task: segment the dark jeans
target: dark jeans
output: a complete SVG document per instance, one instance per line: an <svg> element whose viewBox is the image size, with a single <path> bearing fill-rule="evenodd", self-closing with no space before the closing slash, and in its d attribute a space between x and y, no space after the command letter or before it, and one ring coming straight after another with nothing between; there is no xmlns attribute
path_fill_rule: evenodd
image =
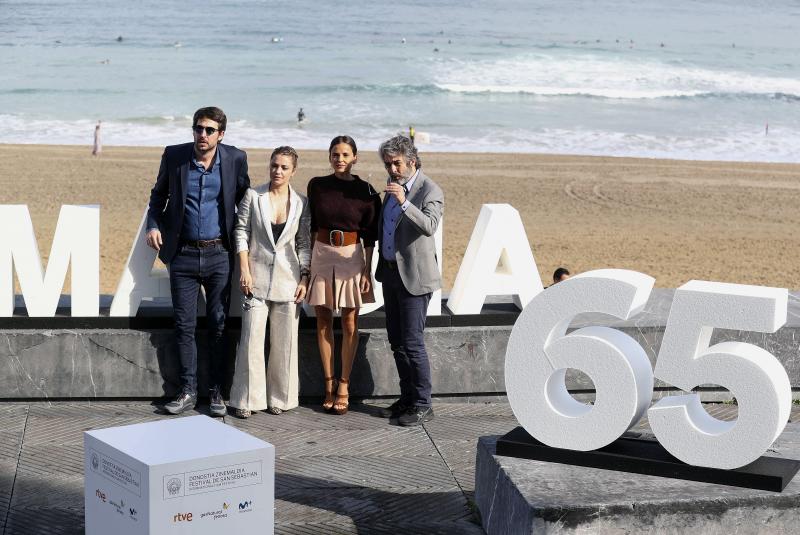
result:
<svg viewBox="0 0 800 535"><path fill-rule="evenodd" d="M209 386L222 385L226 366L227 349L225 323L230 294L231 257L228 251L221 245L204 248L182 245L169 265L170 282L178 352L181 366L180 381L184 391L197 392L197 350L195 340L198 295L201 285L205 289L207 326L210 367Z"/></svg>
<svg viewBox="0 0 800 535"><path fill-rule="evenodd" d="M401 402L408 406L429 407L431 403L431 378L429 361L423 337L428 305L431 297L430 293L418 296L411 295L404 286L398 272L390 269L382 282L388 339L393 352L400 380Z"/></svg>

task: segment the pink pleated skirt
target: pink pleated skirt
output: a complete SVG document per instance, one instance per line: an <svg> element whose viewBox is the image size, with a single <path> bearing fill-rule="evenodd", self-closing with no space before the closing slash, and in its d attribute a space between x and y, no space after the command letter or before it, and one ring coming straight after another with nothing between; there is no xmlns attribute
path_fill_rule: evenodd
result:
<svg viewBox="0 0 800 535"><path fill-rule="evenodd" d="M362 304L375 303L374 294L371 287L369 292L362 294L360 290L360 284L365 265L363 248L360 242L352 245L337 247L325 244L315 240L312 252L309 287L306 300L311 306L324 306L336 311L342 308L359 308Z"/></svg>

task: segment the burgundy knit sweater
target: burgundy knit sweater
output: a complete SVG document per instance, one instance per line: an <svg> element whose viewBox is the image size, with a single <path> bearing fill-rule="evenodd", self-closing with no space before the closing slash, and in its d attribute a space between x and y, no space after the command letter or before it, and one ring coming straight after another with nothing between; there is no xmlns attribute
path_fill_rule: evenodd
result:
<svg viewBox="0 0 800 535"><path fill-rule="evenodd" d="M313 235L319 228L347 231L357 231L365 247L374 247L379 231L379 220L381 208L381 199L379 195L369 183L354 175L352 181L341 180L332 174L324 177L315 177L309 182L307 192L311 213L311 231Z"/></svg>

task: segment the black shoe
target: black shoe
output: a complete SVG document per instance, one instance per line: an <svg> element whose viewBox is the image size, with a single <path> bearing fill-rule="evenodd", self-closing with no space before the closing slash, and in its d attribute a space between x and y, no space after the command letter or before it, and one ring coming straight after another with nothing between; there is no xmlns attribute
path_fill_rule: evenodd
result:
<svg viewBox="0 0 800 535"><path fill-rule="evenodd" d="M209 411L212 416L223 417L227 414L227 409L221 394L219 386L215 386L209 390L209 398L210 402Z"/></svg>
<svg viewBox="0 0 800 535"><path fill-rule="evenodd" d="M169 413L175 415L180 414L185 411L193 409L195 407L197 400L197 393L184 391L174 400L166 404L163 408Z"/></svg>
<svg viewBox="0 0 800 535"><path fill-rule="evenodd" d="M414 406L406 410L406 412L399 416L398 421L399 425L404 426L415 426L431 420L434 418L434 413L432 407L420 407Z"/></svg>
<svg viewBox="0 0 800 535"><path fill-rule="evenodd" d="M409 407L404 404L399 399L387 407L379 409L379 416L383 418L397 419L400 415L406 412Z"/></svg>

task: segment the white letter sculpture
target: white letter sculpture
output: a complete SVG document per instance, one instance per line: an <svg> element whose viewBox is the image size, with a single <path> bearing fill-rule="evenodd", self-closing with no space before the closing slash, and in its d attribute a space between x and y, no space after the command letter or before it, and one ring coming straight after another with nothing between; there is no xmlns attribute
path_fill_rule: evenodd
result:
<svg viewBox="0 0 800 535"><path fill-rule="evenodd" d="M535 438L549 446L584 451L600 448L614 441L643 416L651 401L653 386L653 376L649 360L640 345L629 336L615 329L600 326L582 328L565 335L571 320L578 314L586 312L603 313L626 319L638 313L645 305L654 283L653 277L632 271L610 269L585 272L551 287L540 294L524 308L513 328L508 342L505 366L505 379L508 398L517 420ZM569 367L586 373L595 384L596 398L594 407L578 402L567 392L564 375Z"/></svg>
<svg viewBox="0 0 800 535"><path fill-rule="evenodd" d="M146 244L145 238L147 213L146 210L136 234L122 275L119 281L110 309L110 316L135 317L142 299L163 298L171 299L171 295L168 272L164 269L158 270L153 269L157 252Z"/></svg>
<svg viewBox="0 0 800 535"><path fill-rule="evenodd" d="M16 271L28 315L34 317L51 317L55 314L68 269L71 265L71 316L95 317L99 315L99 205L62 205L60 212L46 270L43 275L42 264L32 222L27 205L0 205L0 317L13 316L14 300L13 272Z"/></svg>
<svg viewBox="0 0 800 535"><path fill-rule="evenodd" d="M479 314L487 295L512 295L516 305L521 309L544 288L518 211L508 204L486 204L482 207L446 305L455 314Z"/></svg>
<svg viewBox="0 0 800 535"><path fill-rule="evenodd" d="M727 388L738 402L738 419L734 422L720 421L709 415L702 407L697 393L663 398L648 411L649 422L660 443L676 457L689 464L726 469L736 468L750 463L763 454L782 432L790 415L791 403L791 385L785 369L771 353L754 345L742 342L725 342L709 347L713 327L719 328L772 333L786 323L788 291L784 289L692 280L676 290L655 369L656 377L687 392L701 384L716 384Z"/></svg>

